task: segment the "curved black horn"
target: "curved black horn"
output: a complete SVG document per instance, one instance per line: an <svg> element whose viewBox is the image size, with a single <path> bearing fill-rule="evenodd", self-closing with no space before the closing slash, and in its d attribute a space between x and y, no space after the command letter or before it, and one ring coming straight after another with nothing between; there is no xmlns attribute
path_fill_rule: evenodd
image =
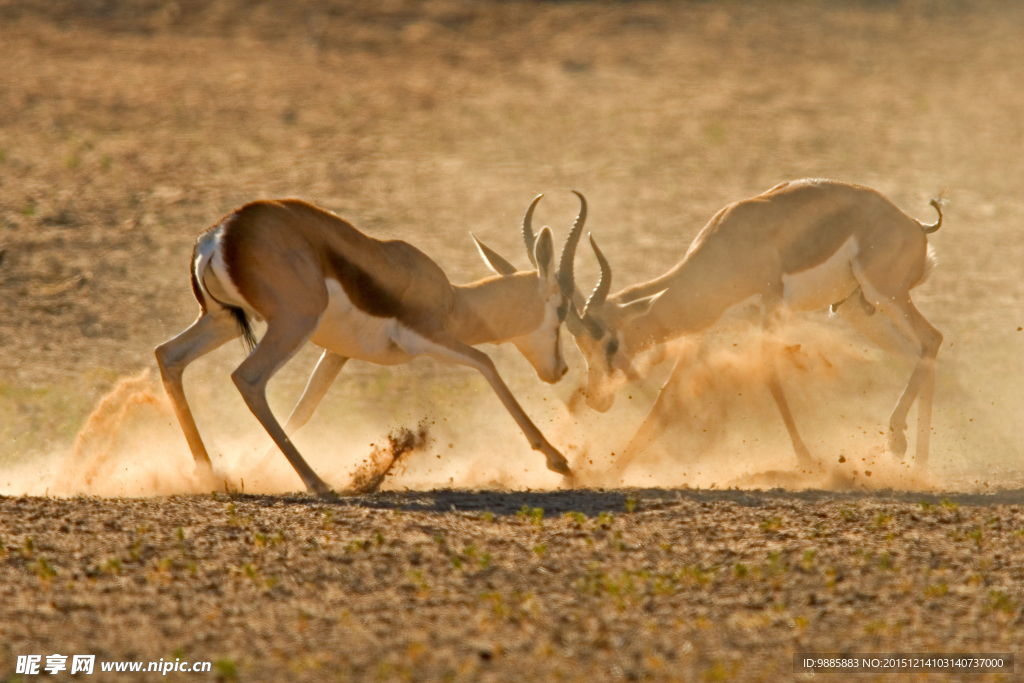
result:
<svg viewBox="0 0 1024 683"><path fill-rule="evenodd" d="M534 251L535 247L536 237L532 228L532 218L535 209L540 200L544 195L539 193L533 200L527 210L523 220L522 229L524 239L529 260L534 267L537 267Z"/></svg>
<svg viewBox="0 0 1024 683"><path fill-rule="evenodd" d="M584 310L583 316L585 320L593 310L601 307L605 302L611 286L611 279L612 277L610 265L599 248L592 234L588 236L600 266L601 274L600 278Z"/></svg>
<svg viewBox="0 0 1024 683"><path fill-rule="evenodd" d="M587 215L587 203L585 198L580 192L573 190L573 193L580 199L580 209L577 217L564 243L560 259L557 278L563 295L570 299L574 297L576 289L574 277L574 260L578 243L581 236Z"/></svg>

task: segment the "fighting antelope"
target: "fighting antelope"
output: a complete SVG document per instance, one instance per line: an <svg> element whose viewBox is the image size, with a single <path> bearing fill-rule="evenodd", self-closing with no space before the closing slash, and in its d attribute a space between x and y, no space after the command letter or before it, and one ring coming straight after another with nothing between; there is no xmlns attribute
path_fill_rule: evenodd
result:
<svg viewBox="0 0 1024 683"><path fill-rule="evenodd" d="M548 469L571 477L567 462L526 415L486 354L472 347L477 344L511 342L525 355L543 381L554 384L567 372L558 334L567 309L565 290L571 293L574 285L559 274L568 272L585 218L585 203L570 233L557 272L551 231L546 227L535 237L530 223L539 195L527 210L523 226L528 252L538 270L518 272L505 260L485 258L500 274L468 285L453 285L435 262L407 242L371 238L334 214L299 200L257 201L238 208L197 238L191 263L191 284L202 311L191 327L154 350L162 378L196 463L197 475L212 477L212 465L183 392L182 374L190 363L240 335L250 352L231 376L242 397L310 491L325 495L331 490L305 461L287 435L305 424L348 358L385 365L403 364L419 355L474 368L482 373L534 448L546 456ZM270 411L265 392L268 381L308 340L325 349L284 429ZM256 344L250 318L266 320L266 332ZM477 241L484 257L491 251Z"/></svg>
<svg viewBox="0 0 1024 683"><path fill-rule="evenodd" d="M799 180L781 184L756 197L730 204L717 213L695 238L680 263L659 278L627 288L609 297L612 269L591 236L591 243L601 267L601 277L581 316L572 306L566 322L588 364L586 403L598 412L608 411L614 400L612 379L616 374L633 380L637 376L630 359L667 341L711 327L731 306L759 299L762 328L770 331L777 323L781 308L812 310L831 305L832 311L843 315L882 348L894 352L911 350L918 358L911 377L890 418L889 450L901 459L906 451L906 418L915 398L919 400L916 465L927 463L935 361L943 336L921 314L911 301L910 290L925 281L935 261L926 236L939 228L943 218L938 200L930 202L940 214L936 224L926 225L906 215L881 194L868 188L828 180ZM814 462L796 427L770 355L766 352L766 382L785 423L800 465L805 468ZM685 370L679 361L639 433L650 434L665 418L667 390ZM629 458L616 462L613 471L622 473ZM857 303L845 303L856 295Z"/></svg>

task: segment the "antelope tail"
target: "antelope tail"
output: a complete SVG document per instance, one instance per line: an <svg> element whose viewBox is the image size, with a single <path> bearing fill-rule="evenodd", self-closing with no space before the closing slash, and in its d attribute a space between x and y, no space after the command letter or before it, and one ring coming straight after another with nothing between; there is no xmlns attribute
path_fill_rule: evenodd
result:
<svg viewBox="0 0 1024 683"><path fill-rule="evenodd" d="M925 234L930 234L936 232L941 226L943 218L941 208L941 204L939 200L934 198L929 202L936 210L938 213L938 221L930 225L921 223L921 228Z"/></svg>

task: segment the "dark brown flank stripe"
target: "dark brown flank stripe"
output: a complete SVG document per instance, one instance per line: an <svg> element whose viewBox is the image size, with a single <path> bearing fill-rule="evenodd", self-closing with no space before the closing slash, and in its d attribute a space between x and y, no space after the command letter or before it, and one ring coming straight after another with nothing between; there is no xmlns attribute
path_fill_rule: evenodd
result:
<svg viewBox="0 0 1024 683"><path fill-rule="evenodd" d="M349 299L356 308L370 316L382 318L399 318L403 310L402 304L397 298L380 286L373 277L338 253L330 251L327 256L334 275Z"/></svg>

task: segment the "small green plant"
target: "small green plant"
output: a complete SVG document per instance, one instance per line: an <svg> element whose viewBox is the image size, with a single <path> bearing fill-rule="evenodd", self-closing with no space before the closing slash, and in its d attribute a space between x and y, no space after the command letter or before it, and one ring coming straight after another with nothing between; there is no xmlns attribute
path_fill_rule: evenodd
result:
<svg viewBox="0 0 1024 683"><path fill-rule="evenodd" d="M782 522L781 518L777 516L773 516L765 519L759 525L761 530L765 532L775 531L781 528Z"/></svg>
<svg viewBox="0 0 1024 683"><path fill-rule="evenodd" d="M214 661L213 667L219 681L236 681L238 677L237 667L233 659L227 658L221 658Z"/></svg>
<svg viewBox="0 0 1024 683"><path fill-rule="evenodd" d="M748 569L746 565L742 563L736 563L734 567L734 572L736 577L741 579L747 577L748 573Z"/></svg>
<svg viewBox="0 0 1024 683"><path fill-rule="evenodd" d="M934 506L930 502L925 500L921 500L918 504L922 511L928 512Z"/></svg>
<svg viewBox="0 0 1024 683"><path fill-rule="evenodd" d="M329 509L322 512L321 517L323 526L327 526L333 524L334 518L334 514L332 510Z"/></svg>
<svg viewBox="0 0 1024 683"><path fill-rule="evenodd" d="M804 570L808 571L812 569L814 565L815 561L816 551L813 549L808 549L804 551L802 558L801 565Z"/></svg>
<svg viewBox="0 0 1024 683"><path fill-rule="evenodd" d="M941 583L926 586L924 590L925 596L931 598L938 598L947 595L949 591L948 585L944 582L939 582Z"/></svg>
<svg viewBox="0 0 1024 683"><path fill-rule="evenodd" d="M382 532L378 529L374 534L374 542L379 546L381 546L386 542Z"/></svg>
<svg viewBox="0 0 1024 683"><path fill-rule="evenodd" d="M449 559L453 567L458 570L462 568L463 564L462 558L456 554L452 554Z"/></svg>
<svg viewBox="0 0 1024 683"><path fill-rule="evenodd" d="M493 522L495 520L495 516L493 512L487 510L482 513L481 517L482 521L489 523Z"/></svg>
<svg viewBox="0 0 1024 683"><path fill-rule="evenodd" d="M867 635L872 635L880 633L886 628L886 621L879 619L871 620L864 628Z"/></svg>
<svg viewBox="0 0 1024 683"><path fill-rule="evenodd" d="M492 564L492 559L490 554L485 552L481 556L479 560L479 565L481 570L485 570L489 568Z"/></svg>
<svg viewBox="0 0 1024 683"><path fill-rule="evenodd" d="M877 514L875 520L875 524L876 528L882 528L886 526L893 519L893 515L883 511Z"/></svg>
<svg viewBox="0 0 1024 683"><path fill-rule="evenodd" d="M128 547L129 555L132 561L137 562L141 559L142 538L137 536Z"/></svg>
<svg viewBox="0 0 1024 683"><path fill-rule="evenodd" d="M978 528L968 533L968 536L974 540L976 547L980 549L982 545L983 539L983 532L981 528Z"/></svg>
<svg viewBox="0 0 1024 683"><path fill-rule="evenodd" d="M637 499L633 495L629 495L626 499L625 504L625 508L628 513L632 513L636 510L638 503Z"/></svg>
<svg viewBox="0 0 1024 683"><path fill-rule="evenodd" d="M788 570L788 567L784 561L780 552L774 551L767 554L767 563L764 568L764 574L767 576L775 576L784 573Z"/></svg>
<svg viewBox="0 0 1024 683"><path fill-rule="evenodd" d="M614 521L614 515L609 512L600 512L598 516L597 522L597 526L605 529L609 528L613 525Z"/></svg>
<svg viewBox="0 0 1024 683"><path fill-rule="evenodd" d="M45 557L39 557L34 565L34 571L41 580L48 581L54 578L57 573L56 571Z"/></svg>
<svg viewBox="0 0 1024 683"><path fill-rule="evenodd" d="M34 541L33 537L27 537L24 542L22 555L26 558L30 557L34 551Z"/></svg>
<svg viewBox="0 0 1024 683"><path fill-rule="evenodd" d="M583 512L574 511L570 511L563 514L563 518L571 520L578 528L582 528L586 521L586 517Z"/></svg>
<svg viewBox="0 0 1024 683"><path fill-rule="evenodd" d="M430 589L430 585L425 578L424 573L420 570L411 570L407 572L407 577L416 587L419 591L427 591Z"/></svg>
<svg viewBox="0 0 1024 683"><path fill-rule="evenodd" d="M885 571L890 571L894 569L894 558L888 553L883 553L879 560L879 568Z"/></svg>
<svg viewBox="0 0 1024 683"><path fill-rule="evenodd" d="M986 607L991 610L997 610L1009 614L1015 610L1016 606L1016 601L1012 600L1008 594L1003 591L997 590L990 590L988 596L986 603Z"/></svg>
<svg viewBox="0 0 1024 683"><path fill-rule="evenodd" d="M855 520L855 513L851 509L847 508L841 508L839 511L839 517L844 521L849 522Z"/></svg>
<svg viewBox="0 0 1024 683"><path fill-rule="evenodd" d="M947 498L944 498L940 504L942 507L954 512L959 510L959 504L955 502L951 501Z"/></svg>
<svg viewBox="0 0 1024 683"><path fill-rule="evenodd" d="M524 504L516 515L519 517L528 520L533 525L539 528L543 526L544 511L543 508L536 507L532 508L528 505Z"/></svg>
<svg viewBox="0 0 1024 683"><path fill-rule="evenodd" d="M177 539L180 544L184 541L185 537L184 531L182 527L177 527L175 534Z"/></svg>
<svg viewBox="0 0 1024 683"><path fill-rule="evenodd" d="M533 547L533 552L539 557L545 555L547 551L547 546L544 544L538 544Z"/></svg>
<svg viewBox="0 0 1024 683"><path fill-rule="evenodd" d="M122 570L122 563L119 557L111 557L106 563L104 567L105 571L112 574L120 574Z"/></svg>

